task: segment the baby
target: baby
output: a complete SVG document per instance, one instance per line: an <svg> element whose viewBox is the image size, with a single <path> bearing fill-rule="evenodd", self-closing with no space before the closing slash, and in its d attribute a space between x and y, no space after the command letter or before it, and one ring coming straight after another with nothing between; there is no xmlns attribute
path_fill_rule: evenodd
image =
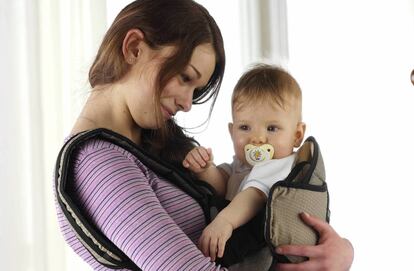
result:
<svg viewBox="0 0 414 271"><path fill-rule="evenodd" d="M295 79L283 69L269 65L261 64L247 71L239 80L234 89L232 97L232 115L233 123L229 123L228 127L233 142L235 154L233 162L229 164L225 163L217 166L213 163L213 155L211 149L202 147L196 147L188 153L183 162L183 166L194 172L198 178L207 182L215 188L218 194L225 195L227 199L232 201L225 207L204 230L199 240L199 247L206 256L210 256L213 261L218 257L223 257L225 245L235 229L252 219L264 206L271 186L276 182L284 179L290 172L295 159L294 149L300 146L304 137L306 127L301 118L302 104L301 90Z"/></svg>

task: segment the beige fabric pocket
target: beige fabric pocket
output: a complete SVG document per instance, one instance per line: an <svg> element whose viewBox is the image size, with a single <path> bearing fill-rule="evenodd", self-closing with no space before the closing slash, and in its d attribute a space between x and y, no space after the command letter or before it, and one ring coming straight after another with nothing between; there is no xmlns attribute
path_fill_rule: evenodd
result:
<svg viewBox="0 0 414 271"><path fill-rule="evenodd" d="M329 196L325 179L325 172L322 157L317 142L313 137L309 137L298 151L297 159L291 172L285 180L275 183L270 190L266 208L265 238L272 251L279 245L294 244L312 245L317 244L318 238L317 233L300 219L299 214L305 212L325 220L329 222ZM290 256L286 256L274 254L277 262L290 262L297 263L306 260L304 257Z"/></svg>

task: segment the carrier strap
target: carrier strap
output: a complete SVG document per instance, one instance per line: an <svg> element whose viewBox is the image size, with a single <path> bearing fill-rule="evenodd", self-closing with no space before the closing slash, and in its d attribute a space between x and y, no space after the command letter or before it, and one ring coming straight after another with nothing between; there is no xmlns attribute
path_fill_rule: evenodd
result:
<svg viewBox="0 0 414 271"><path fill-rule="evenodd" d="M72 181L70 178L71 167L74 158L73 153L80 145L91 139L101 139L114 144L130 152L146 166L175 185L196 200L202 207L207 224L210 220L210 209L209 205L210 199L214 194L214 189L207 185L199 185L198 181L189 177L175 167L156 158L127 138L107 129L100 128L98 129L82 132L73 136L64 144L59 153L56 164L55 171L55 186L57 199L58 203L61 208L63 213L74 230L78 239L95 258L98 262L107 267L113 269L121 269L125 268L140 271L141 269L136 266L128 257L94 226L87 219L73 200L67 191L68 183Z"/></svg>

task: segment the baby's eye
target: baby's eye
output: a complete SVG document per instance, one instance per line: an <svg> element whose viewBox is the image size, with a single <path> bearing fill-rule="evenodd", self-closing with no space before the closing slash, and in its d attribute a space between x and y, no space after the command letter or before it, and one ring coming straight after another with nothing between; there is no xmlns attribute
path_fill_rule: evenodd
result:
<svg viewBox="0 0 414 271"><path fill-rule="evenodd" d="M267 131L272 132L276 132L278 129L276 126L272 125L271 125L267 127Z"/></svg>
<svg viewBox="0 0 414 271"><path fill-rule="evenodd" d="M240 124L239 129L245 131L247 131L251 128L247 125L241 125Z"/></svg>

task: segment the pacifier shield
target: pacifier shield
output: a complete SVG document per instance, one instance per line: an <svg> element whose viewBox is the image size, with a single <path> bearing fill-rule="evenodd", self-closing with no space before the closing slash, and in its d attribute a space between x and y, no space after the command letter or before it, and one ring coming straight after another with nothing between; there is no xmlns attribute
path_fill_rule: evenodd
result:
<svg viewBox="0 0 414 271"><path fill-rule="evenodd" d="M258 146L253 145L251 144L247 144L244 148L245 153L245 157L248 163L253 166L261 162L269 160L273 158L274 150L273 146L269 144L265 144Z"/></svg>

